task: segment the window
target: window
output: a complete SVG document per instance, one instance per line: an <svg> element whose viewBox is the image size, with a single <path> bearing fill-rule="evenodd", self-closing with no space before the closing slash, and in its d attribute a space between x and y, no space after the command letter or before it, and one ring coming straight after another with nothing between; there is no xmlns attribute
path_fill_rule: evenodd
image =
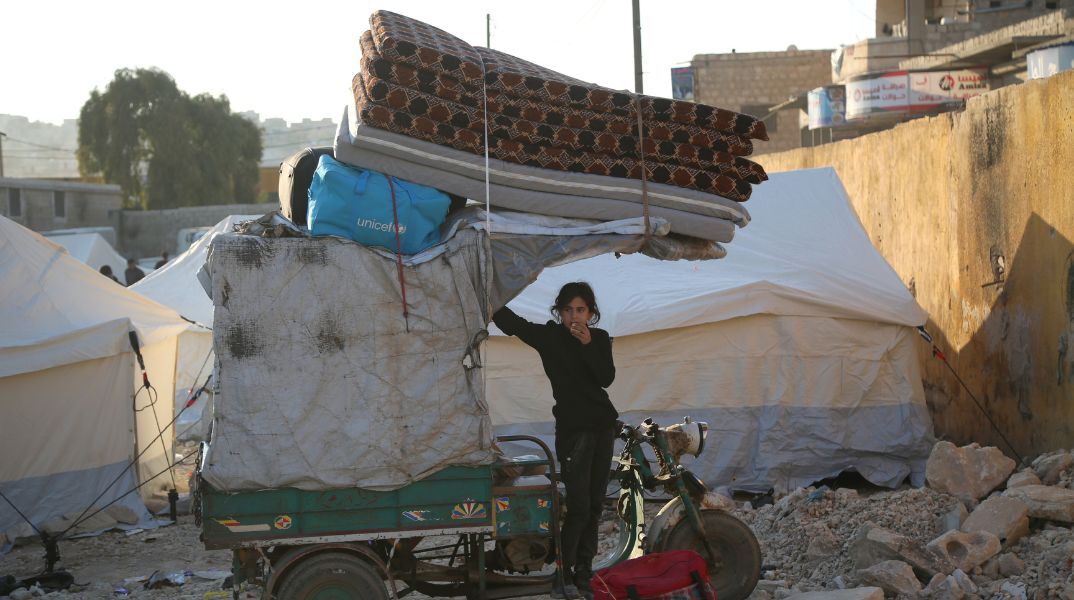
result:
<svg viewBox="0 0 1074 600"><path fill-rule="evenodd" d="M21 217L22 215L21 190L17 189L8 189L8 216L13 217Z"/></svg>
<svg viewBox="0 0 1074 600"><path fill-rule="evenodd" d="M66 209L65 192L61 191L53 191L53 201L54 217L58 219L66 219Z"/></svg>

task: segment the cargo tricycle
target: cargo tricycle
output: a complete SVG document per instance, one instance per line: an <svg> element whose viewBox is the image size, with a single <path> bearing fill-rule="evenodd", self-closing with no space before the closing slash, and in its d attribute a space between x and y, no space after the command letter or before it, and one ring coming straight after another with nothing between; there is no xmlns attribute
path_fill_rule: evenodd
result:
<svg viewBox="0 0 1074 600"><path fill-rule="evenodd" d="M497 437L499 444L531 444L544 455L501 459L487 466L445 468L421 480L389 492L348 488L320 491L277 489L222 494L196 475L195 504L206 548L233 550L233 591L250 584L262 587L264 599L303 600L308 599L401 598L416 592L432 596L464 596L475 600L547 594L561 571L556 559L562 507L556 464L549 447L537 437L518 435ZM623 444L611 479L620 486L616 508L617 539L613 549L594 565L595 570L654 551L693 549L707 560L712 586L721 600L745 600L758 580L762 556L756 539L748 527L728 512L732 500L714 493L679 462L683 454L701 455L708 425L685 418L683 422L663 427L649 419L636 426L621 423L619 437ZM650 524L645 522L644 492L661 492L670 498Z"/></svg>

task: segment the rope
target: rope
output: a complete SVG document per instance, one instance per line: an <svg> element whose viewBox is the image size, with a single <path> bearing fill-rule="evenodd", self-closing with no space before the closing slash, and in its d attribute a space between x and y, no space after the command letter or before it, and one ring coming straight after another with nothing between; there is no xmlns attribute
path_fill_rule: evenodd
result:
<svg viewBox="0 0 1074 600"><path fill-rule="evenodd" d="M932 355L940 360L949 370L973 401L989 423L995 432L1008 447L1018 460L1019 464L1023 464L1024 460L1012 444L1003 433L991 416L974 394L970 390L963 380L947 360L945 355L935 344L931 344L932 350ZM931 343L933 339L924 331L923 327L918 327L919 331L925 339Z"/></svg>
<svg viewBox="0 0 1074 600"><path fill-rule="evenodd" d="M394 224L396 243L396 257L398 277L400 283L403 308L403 313L406 332L409 333L408 306L406 296L406 290L404 269L402 260L400 226L397 209L396 195L391 175L387 175L392 201Z"/></svg>
<svg viewBox="0 0 1074 600"><path fill-rule="evenodd" d="M634 95L637 120L639 146L638 150L641 173L643 212L645 230L644 235L645 242L647 243L651 236L649 204L648 199L647 176L647 168L645 162L645 148L644 127L641 104L641 95Z"/></svg>
<svg viewBox="0 0 1074 600"><path fill-rule="evenodd" d="M39 530L29 518L0 490L0 498L3 498L20 517L27 522L38 535L44 537L45 534Z"/></svg>

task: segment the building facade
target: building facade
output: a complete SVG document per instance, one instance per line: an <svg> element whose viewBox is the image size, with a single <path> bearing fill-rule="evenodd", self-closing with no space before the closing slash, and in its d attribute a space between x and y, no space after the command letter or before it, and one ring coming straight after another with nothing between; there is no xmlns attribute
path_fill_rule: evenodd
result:
<svg viewBox="0 0 1074 600"><path fill-rule="evenodd" d="M5 177L0 179L0 214L34 231L44 232L59 229L112 226L112 216L122 209L123 199L119 185L95 184Z"/></svg>
<svg viewBox="0 0 1074 600"><path fill-rule="evenodd" d="M755 154L780 151L801 146L800 118L796 111L778 111L773 113L771 109L804 91L831 83L831 49L817 50L800 50L792 47L786 51L696 55L691 62L694 76L694 101L752 115L765 119L771 141L756 143Z"/></svg>

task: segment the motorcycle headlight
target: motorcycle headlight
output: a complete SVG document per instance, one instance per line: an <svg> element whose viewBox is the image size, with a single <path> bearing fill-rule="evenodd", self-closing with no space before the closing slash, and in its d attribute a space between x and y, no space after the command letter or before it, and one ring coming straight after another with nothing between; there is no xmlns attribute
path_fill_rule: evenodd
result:
<svg viewBox="0 0 1074 600"><path fill-rule="evenodd" d="M669 426L665 428L671 450L677 458L685 454L690 454L698 458L704 448L704 443L708 428L707 422L694 422L687 416L682 423Z"/></svg>

